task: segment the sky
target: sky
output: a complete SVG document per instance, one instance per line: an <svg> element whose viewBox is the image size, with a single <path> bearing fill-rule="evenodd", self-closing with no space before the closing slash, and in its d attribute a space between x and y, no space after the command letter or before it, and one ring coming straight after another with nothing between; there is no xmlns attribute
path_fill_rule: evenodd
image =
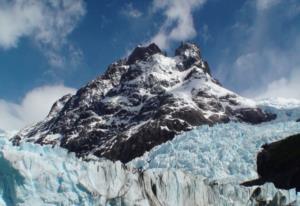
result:
<svg viewBox="0 0 300 206"><path fill-rule="evenodd" d="M40 120L46 116L55 100L68 93L75 93L77 89L104 72L109 64L128 55L133 48L140 44L145 45L153 41L171 56L174 55L174 49L183 41L191 41L197 44L201 49L202 55L209 63L214 77L220 80L225 87L247 97L254 98L282 97L300 99L299 87L300 83L300 0L237 0L233 1L215 0L74 0L0 0L0 129L9 130L16 130Z"/></svg>

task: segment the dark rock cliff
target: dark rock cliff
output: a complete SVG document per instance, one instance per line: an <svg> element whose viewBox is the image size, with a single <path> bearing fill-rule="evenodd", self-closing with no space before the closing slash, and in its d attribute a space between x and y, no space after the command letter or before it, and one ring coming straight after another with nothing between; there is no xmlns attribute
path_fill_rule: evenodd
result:
<svg viewBox="0 0 300 206"><path fill-rule="evenodd" d="M259 178L255 180L249 181L242 184L246 186L261 185L267 182L272 182L277 188L282 189L291 189L296 188L296 192L300 192L300 134L298 134L279 141L268 144L262 146L263 150L258 153L257 158L257 171Z"/></svg>

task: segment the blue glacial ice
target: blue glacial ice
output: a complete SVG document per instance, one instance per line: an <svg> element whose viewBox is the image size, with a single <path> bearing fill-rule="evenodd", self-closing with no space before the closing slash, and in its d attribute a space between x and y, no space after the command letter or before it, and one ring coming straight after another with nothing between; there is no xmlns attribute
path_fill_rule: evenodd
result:
<svg viewBox="0 0 300 206"><path fill-rule="evenodd" d="M31 205L62 206L76 205L81 206L92 206L97 205L104 206L156 206L197 205L240 205L245 203L252 189L242 189L233 185L227 185L213 186L208 183L205 178L201 176L188 174L180 170L170 169L150 169L146 171L140 171L125 166L119 162L113 162L92 157L87 161L83 161L75 157L74 153L69 153L65 150L60 148L52 148L48 146L41 146L28 143L23 144L19 147L15 147L5 138L0 138L0 206L12 206L16 205L25 206Z"/></svg>
<svg viewBox="0 0 300 206"><path fill-rule="evenodd" d="M165 143L156 147L149 152L145 153L143 157L137 158L129 164L135 167L147 169L152 168L175 168L184 170L193 174L198 174L216 180L230 179L240 181L257 177L256 170L256 155L262 145L268 143L281 139L290 135L300 133L300 124L294 121L280 122L277 121L258 125L252 125L241 123L232 123L216 125L212 127L206 126L202 126L189 132L184 133Z"/></svg>

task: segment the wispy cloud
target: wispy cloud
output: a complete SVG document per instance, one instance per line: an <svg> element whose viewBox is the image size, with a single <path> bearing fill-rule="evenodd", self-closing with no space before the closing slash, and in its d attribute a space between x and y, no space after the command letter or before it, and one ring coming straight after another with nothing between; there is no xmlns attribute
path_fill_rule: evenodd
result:
<svg viewBox="0 0 300 206"><path fill-rule="evenodd" d="M184 0L186 1L178 0L153 0L153 12L155 13L159 11L163 11L165 19L159 30L150 41L158 44L161 48L165 49L169 47L172 42L177 41L181 41L188 40L196 36L197 32L194 25L193 15L193 11L199 8L205 4L206 0Z"/></svg>
<svg viewBox="0 0 300 206"><path fill-rule="evenodd" d="M0 0L0 46L3 49L7 49L16 48L20 40L25 37L32 39L43 52L53 66L62 66L65 61L66 56L62 54L62 50L67 50L69 56L73 56L72 52L76 54L79 52L74 50L68 50L70 43L67 38L68 36L74 29L78 23L86 13L84 0L56 0L58 1L48 0L39 1L33 0Z"/></svg>
<svg viewBox="0 0 300 206"><path fill-rule="evenodd" d="M278 97L289 98L293 98L300 99L299 85L300 79L300 67L296 68L294 68L291 73L291 74L286 77L283 77L277 80L275 80L269 83L265 89L257 94L249 93L249 95L253 96L259 99L263 98ZM249 91L252 92L254 91Z"/></svg>
<svg viewBox="0 0 300 206"><path fill-rule="evenodd" d="M219 63L218 76L224 82L237 89L238 92L250 97L269 97L274 96L299 98L297 86L300 79L299 67L300 63L299 55L300 49L300 28L292 26L294 18L296 18L299 13L295 15L297 9L300 5L300 2L295 0L259 0L255 1L249 1L244 5L243 12L247 12L247 20L240 17L232 28L231 35L235 37L230 40L232 43L226 54L228 58ZM293 16L289 15L291 10L295 11ZM279 11L281 15L277 15Z"/></svg>
<svg viewBox="0 0 300 206"><path fill-rule="evenodd" d="M63 85L50 85L36 88L28 92L23 99L20 104L18 104L1 99L0 100L0 129L7 131L18 130L25 126L36 122L41 120L46 117L53 103L61 97L66 94L75 93L75 89L67 87Z"/></svg>
<svg viewBox="0 0 300 206"><path fill-rule="evenodd" d="M258 10L264 10L268 9L277 4L281 2L279 1L283 1L281 0L256 0L256 6Z"/></svg>
<svg viewBox="0 0 300 206"><path fill-rule="evenodd" d="M138 18L142 16L144 14L141 11L136 8L135 9L132 3L127 3L129 4L126 4L124 8L121 12L123 15L133 18Z"/></svg>
<svg viewBox="0 0 300 206"><path fill-rule="evenodd" d="M206 43L211 39L212 39L212 37L209 31L208 25L206 24L204 24L200 29L200 36L203 40L205 44Z"/></svg>

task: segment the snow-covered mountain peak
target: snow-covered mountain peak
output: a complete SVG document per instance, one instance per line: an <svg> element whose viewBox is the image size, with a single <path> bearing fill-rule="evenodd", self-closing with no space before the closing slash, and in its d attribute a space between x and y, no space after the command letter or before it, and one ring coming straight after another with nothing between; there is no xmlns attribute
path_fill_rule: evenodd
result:
<svg viewBox="0 0 300 206"><path fill-rule="evenodd" d="M105 73L78 90L75 95L63 97L53 107L48 117L41 122L29 128L23 130L12 139L16 145L21 141L30 141L42 144L57 144L81 155L91 154L125 162L142 155L153 147L173 138L177 134L203 124L225 123L231 121L241 121L251 123L261 123L275 117L257 108L255 103L232 92L222 87L218 81L211 76L208 64L201 56L200 50L196 45L189 43L184 43L177 49L175 57L168 57L154 44L144 47L137 47L127 59L120 60L110 65Z"/></svg>
<svg viewBox="0 0 300 206"><path fill-rule="evenodd" d="M211 75L210 69L208 63L202 58L200 49L197 45L187 42L183 42L175 51L175 55L179 60L180 58L181 69L187 69L192 67L193 65L201 68L204 72L209 74Z"/></svg>

